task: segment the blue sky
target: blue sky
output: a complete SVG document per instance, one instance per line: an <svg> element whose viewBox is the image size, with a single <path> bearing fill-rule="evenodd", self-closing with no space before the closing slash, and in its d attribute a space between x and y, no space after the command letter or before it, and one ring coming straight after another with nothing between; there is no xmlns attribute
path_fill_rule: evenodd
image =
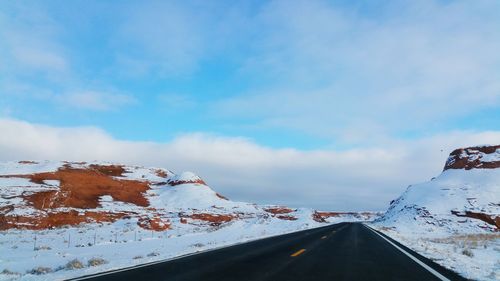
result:
<svg viewBox="0 0 500 281"><path fill-rule="evenodd" d="M350 153L354 151L385 149L400 145L407 148L416 143L433 142L433 152L455 145L496 142L496 135L481 139L473 136L500 132L500 22L498 1L423 1L71 1L0 1L0 119L56 129L94 128L116 141L138 143L171 144L188 136L202 136L210 144L212 140L241 141L275 152L290 150L301 152ZM421 180L440 170L435 168L410 179ZM92 155L97 159L115 161L114 155ZM206 170L199 162L190 162L194 170ZM56 153L32 156L49 158L64 157ZM471 143L453 139L464 134ZM216 177L215 182L229 189L224 180ZM445 156L441 155L434 167L440 167ZM387 197L396 194L396 182ZM284 169L281 175L285 178L292 171ZM354 176L349 184L355 186L357 182ZM20 153L16 158L32 155ZM138 162L151 163L147 158ZM176 164L161 162L169 167Z"/></svg>

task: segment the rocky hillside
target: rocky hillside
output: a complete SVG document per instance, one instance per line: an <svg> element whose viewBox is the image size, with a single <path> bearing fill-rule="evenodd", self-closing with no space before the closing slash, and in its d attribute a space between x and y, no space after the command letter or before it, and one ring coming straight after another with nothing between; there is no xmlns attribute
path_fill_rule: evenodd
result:
<svg viewBox="0 0 500 281"><path fill-rule="evenodd" d="M481 146L457 149L452 152L447 160L445 165L444 170L453 169L463 169L467 170L474 169L493 169L500 168L500 145L493 146Z"/></svg>
<svg viewBox="0 0 500 281"><path fill-rule="evenodd" d="M409 186L405 192L398 198L391 202L389 209L379 221L394 227L420 227L436 231L434 225L451 231L455 229L464 232L489 231L499 231L500 224L500 145L464 148L455 150L450 155L441 174L428 182Z"/></svg>
<svg viewBox="0 0 500 281"><path fill-rule="evenodd" d="M189 172L177 174L165 169L103 163L49 162L20 161L16 162L0 163L0 254L0 280L58 280L168 258L223 246L324 225L335 222L369 220L379 214L369 213L320 212L304 208L295 209L282 206L260 206L255 204L232 201L211 189L204 180Z"/></svg>
<svg viewBox="0 0 500 281"><path fill-rule="evenodd" d="M161 231L173 228L180 224L211 225L221 225L232 221L251 218L273 219L308 223L326 223L334 219L342 219L362 220L371 218L372 214L314 212L309 210L297 210L284 207L260 206L253 204L231 201L211 189L202 179L190 172L177 174L165 169L100 163L46 162L21 161L0 164L0 231L14 228L38 230L92 223L111 223L123 219L136 222L139 227L150 230Z"/></svg>
<svg viewBox="0 0 500 281"><path fill-rule="evenodd" d="M457 149L451 153L441 174L427 182L409 186L403 194L392 202L387 212L372 225L381 231L423 255L461 274L468 279L477 280L500 280L500 274L498 260L500 244L500 145L493 146L481 146Z"/></svg>

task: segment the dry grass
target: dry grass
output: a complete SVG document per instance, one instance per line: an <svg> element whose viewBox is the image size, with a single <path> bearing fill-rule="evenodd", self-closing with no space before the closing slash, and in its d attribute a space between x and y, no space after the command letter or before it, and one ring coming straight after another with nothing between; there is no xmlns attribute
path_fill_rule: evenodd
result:
<svg viewBox="0 0 500 281"><path fill-rule="evenodd" d="M457 235L451 236L444 238L440 238L430 239L430 241L438 243L447 243L468 242L475 242L477 243L487 241L492 241L498 239L500 239L500 233L490 233L486 234L479 234Z"/></svg>
<svg viewBox="0 0 500 281"><path fill-rule="evenodd" d="M41 275L53 272L53 270L51 268L47 267L35 267L37 268L34 268L30 271L27 272L34 275Z"/></svg>
<svg viewBox="0 0 500 281"><path fill-rule="evenodd" d="M462 254L468 256L468 257L472 257L474 256L473 252L469 249L464 249L462 252Z"/></svg>
<svg viewBox="0 0 500 281"><path fill-rule="evenodd" d="M460 235L456 235L444 238L439 238L429 239L430 242L445 244L451 244L466 251L470 252L470 249L487 248L493 244L498 244L500 237L500 233L492 233L488 234L476 234ZM461 252L465 255L470 256L466 253Z"/></svg>
<svg viewBox="0 0 500 281"><path fill-rule="evenodd" d="M0 272L1 274L10 275L20 275L20 273L14 272L7 269L5 269L1 272Z"/></svg>
<svg viewBox="0 0 500 281"><path fill-rule="evenodd" d="M91 258L88 262L88 266L98 266L104 264L108 263L107 262L107 261L101 258L95 257L93 258Z"/></svg>
<svg viewBox="0 0 500 281"><path fill-rule="evenodd" d="M70 261L65 265L65 269L70 270L79 269L84 268L84 266L82 262L77 259L74 259Z"/></svg>

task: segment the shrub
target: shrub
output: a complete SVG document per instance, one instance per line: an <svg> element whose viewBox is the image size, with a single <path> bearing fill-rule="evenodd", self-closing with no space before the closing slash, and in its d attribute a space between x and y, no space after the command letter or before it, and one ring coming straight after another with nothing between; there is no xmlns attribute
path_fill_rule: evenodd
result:
<svg viewBox="0 0 500 281"><path fill-rule="evenodd" d="M138 256L134 256L133 259L141 259L144 257L141 255L136 255Z"/></svg>
<svg viewBox="0 0 500 281"><path fill-rule="evenodd" d="M98 257L93 257L95 258L91 258L88 262L88 266L98 266L104 264L108 263L107 262L107 261L103 259Z"/></svg>
<svg viewBox="0 0 500 281"><path fill-rule="evenodd" d="M19 273L11 271L7 269L4 269L1 273L1 274L10 275L19 275Z"/></svg>
<svg viewBox="0 0 500 281"><path fill-rule="evenodd" d="M35 251L46 250L51 250L51 247L43 245L39 246L38 246L34 248Z"/></svg>
<svg viewBox="0 0 500 281"><path fill-rule="evenodd" d="M74 259L70 261L65 265L65 268L68 270L80 269L85 267L84 266L82 262L77 259Z"/></svg>
<svg viewBox="0 0 500 281"><path fill-rule="evenodd" d="M160 254L157 252L152 252L147 255L149 257L159 256Z"/></svg>
<svg viewBox="0 0 500 281"><path fill-rule="evenodd" d="M473 257L474 255L472 251L468 249L464 249L462 252L462 254L467 256L469 257Z"/></svg>
<svg viewBox="0 0 500 281"><path fill-rule="evenodd" d="M47 267L40 267L42 266L34 268L30 271L28 271L28 273L36 275L41 275L45 274L50 273L53 271L51 268Z"/></svg>

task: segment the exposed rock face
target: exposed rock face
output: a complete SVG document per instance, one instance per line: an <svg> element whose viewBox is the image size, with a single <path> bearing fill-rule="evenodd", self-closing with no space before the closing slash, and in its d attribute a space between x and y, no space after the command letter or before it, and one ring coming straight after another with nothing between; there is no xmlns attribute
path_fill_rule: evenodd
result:
<svg viewBox="0 0 500 281"><path fill-rule="evenodd" d="M282 207L273 207L265 209L266 212L276 215L277 214L286 214L294 212L294 210L287 207L280 206Z"/></svg>
<svg viewBox="0 0 500 281"><path fill-rule="evenodd" d="M467 170L474 169L494 169L500 167L500 145L495 145L491 146L481 146L457 149L452 152L447 160L445 165L444 170L453 169L463 169Z"/></svg>
<svg viewBox="0 0 500 281"><path fill-rule="evenodd" d="M50 212L41 213L35 216L31 216L27 215L23 216L17 215L6 215L0 214L0 230L5 230L13 228L18 229L26 229L37 230L48 229L63 226L73 226L85 223L94 223L113 222L126 216L126 213L100 212L91 211L79 212L75 210L68 210L70 211Z"/></svg>
<svg viewBox="0 0 500 281"><path fill-rule="evenodd" d="M193 213L195 214L187 215L181 215L184 219L189 218L195 220L207 222L211 225L214 226L218 226L224 223L226 223L232 221L232 220L237 218L237 216L233 215L218 214L200 213Z"/></svg>

